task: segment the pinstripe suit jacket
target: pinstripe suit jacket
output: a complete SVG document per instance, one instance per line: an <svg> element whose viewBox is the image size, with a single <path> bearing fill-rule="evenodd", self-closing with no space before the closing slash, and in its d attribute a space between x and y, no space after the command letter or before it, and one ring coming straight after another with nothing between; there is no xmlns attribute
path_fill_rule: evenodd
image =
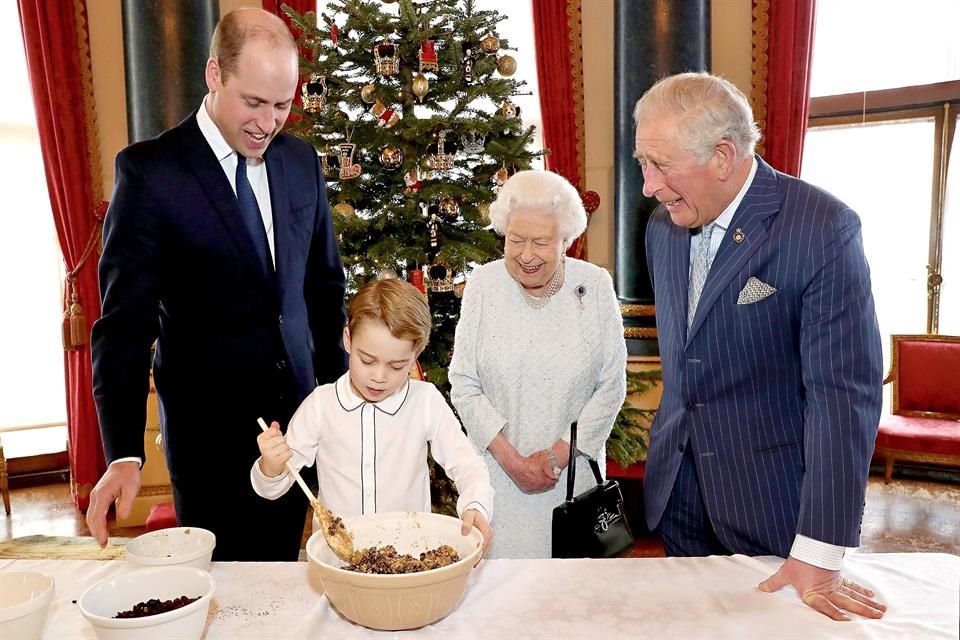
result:
<svg viewBox="0 0 960 640"><path fill-rule="evenodd" d="M855 212L826 192L777 171L758 158L758 170L723 239L710 270L689 335L686 326L690 231L674 225L661 207L652 216L646 231L647 261L655 291L656 315L663 372L663 397L653 426L645 480L646 516L651 529L661 521L682 459L682 445L692 447L705 508L719 540L733 553L788 555L796 533L836 545L857 546L868 470L881 408L882 357L869 273L862 246L860 221ZM737 304L738 294L751 276L777 288L774 294L754 304ZM743 241L733 241L736 229L742 230Z"/></svg>

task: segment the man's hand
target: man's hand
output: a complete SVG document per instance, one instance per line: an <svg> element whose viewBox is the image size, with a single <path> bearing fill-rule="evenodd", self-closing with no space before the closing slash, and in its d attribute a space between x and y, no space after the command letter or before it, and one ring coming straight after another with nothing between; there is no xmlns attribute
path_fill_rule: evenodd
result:
<svg viewBox="0 0 960 640"><path fill-rule="evenodd" d="M485 556L493 539L493 532L485 517L476 509L472 509L465 510L462 516L462 526L461 531L462 535L466 536L474 526L480 531L483 536L484 543L483 550L481 557Z"/></svg>
<svg viewBox="0 0 960 640"><path fill-rule="evenodd" d="M134 500L141 485L140 467L136 461L112 463L90 494L90 501L86 517L86 521L92 535L103 549L106 545L108 538L108 529L106 519L107 513L113 501L119 498L117 512L118 518L126 518L130 515Z"/></svg>
<svg viewBox="0 0 960 640"><path fill-rule="evenodd" d="M273 421L269 429L257 435L257 441L261 456L259 463L260 470L266 477L273 478L286 472L286 462L292 458L292 453L280 429L278 422Z"/></svg>
<svg viewBox="0 0 960 640"><path fill-rule="evenodd" d="M855 613L864 617L877 619L882 617L887 607L883 604L873 600L874 592L847 579L843 579L839 571L824 569L811 565L791 557L787 559L775 574L757 586L759 590L765 592L775 592L788 585L793 586L806 605L835 620L848 622L850 618L844 611Z"/></svg>

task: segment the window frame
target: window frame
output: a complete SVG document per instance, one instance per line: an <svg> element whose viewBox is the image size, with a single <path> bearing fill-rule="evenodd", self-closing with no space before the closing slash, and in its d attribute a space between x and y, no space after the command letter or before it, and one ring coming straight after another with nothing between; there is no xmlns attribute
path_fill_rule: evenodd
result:
<svg viewBox="0 0 960 640"><path fill-rule="evenodd" d="M809 101L808 129L925 118L934 118L934 150L930 206L927 276L927 295L926 334L939 334L940 291L943 250L943 227L950 152L954 143L960 109L960 80L888 89L813 97ZM955 167L953 171L960 171L960 167Z"/></svg>

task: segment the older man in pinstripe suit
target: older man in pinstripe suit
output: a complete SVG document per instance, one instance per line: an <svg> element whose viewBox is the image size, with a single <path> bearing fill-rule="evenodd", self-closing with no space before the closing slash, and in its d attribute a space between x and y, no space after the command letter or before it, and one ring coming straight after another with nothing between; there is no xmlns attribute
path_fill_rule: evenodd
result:
<svg viewBox="0 0 960 640"><path fill-rule="evenodd" d="M716 554L778 555L786 559L779 571L758 587L771 592L792 584L808 605L837 620L849 619L845 611L876 618L886 610L869 590L841 577L844 548L858 546L867 475L881 406L881 346L858 215L830 194L776 171L753 153L758 134L746 97L731 83L709 74L687 73L662 79L636 103L636 154L644 175L644 193L661 202L648 223L646 237L647 260L654 287L664 387L660 408L652 429L645 485L648 524L661 532L668 555L697 556Z"/></svg>

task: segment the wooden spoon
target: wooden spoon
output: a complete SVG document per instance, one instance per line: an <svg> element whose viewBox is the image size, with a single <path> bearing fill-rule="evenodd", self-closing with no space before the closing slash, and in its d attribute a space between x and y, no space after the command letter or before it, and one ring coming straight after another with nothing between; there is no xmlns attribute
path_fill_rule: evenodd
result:
<svg viewBox="0 0 960 640"><path fill-rule="evenodd" d="M341 519L333 515L312 493L290 461L286 461L286 468L306 495L319 520L321 532L331 549L339 558L348 563L352 563L355 552L352 535L346 530ZM267 431L269 427L262 418L258 418L258 422L263 431Z"/></svg>

